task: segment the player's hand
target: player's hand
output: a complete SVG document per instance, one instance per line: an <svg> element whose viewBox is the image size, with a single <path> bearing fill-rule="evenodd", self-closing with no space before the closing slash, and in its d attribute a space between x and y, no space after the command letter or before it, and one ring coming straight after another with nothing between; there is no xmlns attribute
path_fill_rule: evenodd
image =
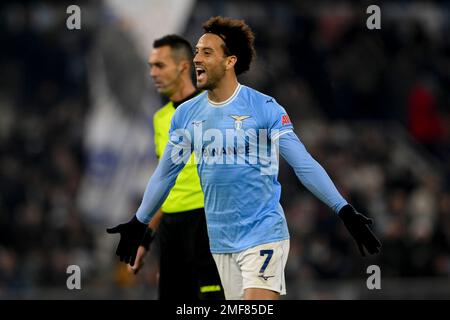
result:
<svg viewBox="0 0 450 320"><path fill-rule="evenodd" d="M138 248L141 243L147 228L146 224L142 223L134 216L129 222L121 224L117 226L112 228L108 228L106 231L111 234L120 233L120 240L116 251L116 255L120 256L120 261L134 266L136 256Z"/></svg>
<svg viewBox="0 0 450 320"><path fill-rule="evenodd" d="M147 251L143 245L139 245L134 266L132 266L129 264L128 263L127 268L130 273L137 274L143 266L145 263L145 258Z"/></svg>
<svg viewBox="0 0 450 320"><path fill-rule="evenodd" d="M364 248L371 254L375 254L380 252L381 243L369 228L368 226L373 224L373 220L366 217L360 213L359 213L350 205L346 205L340 210L338 214L341 219L351 235L354 239L362 255L365 256Z"/></svg>

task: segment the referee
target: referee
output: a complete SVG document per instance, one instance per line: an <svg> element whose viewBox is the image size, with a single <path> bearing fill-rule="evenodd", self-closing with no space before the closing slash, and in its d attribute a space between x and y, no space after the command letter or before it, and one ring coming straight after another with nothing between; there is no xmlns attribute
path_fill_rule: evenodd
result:
<svg viewBox="0 0 450 320"><path fill-rule="evenodd" d="M145 237L142 244L139 248L134 267L128 266L130 271L137 273L142 266L144 257L153 239L156 228L160 243L160 258L159 299L202 300L224 300L224 296L218 272L210 251L204 208L204 197L201 187L196 165L193 161L186 165L179 175L173 188L161 208L151 221ZM168 98L169 102L155 113L153 118L156 152L158 160L162 155L169 138L168 134L172 117L177 107L182 103L194 97L199 93L192 83L191 72L193 57L193 51L189 42L178 35L168 35L154 41L152 50L149 59L150 74L159 93Z"/></svg>

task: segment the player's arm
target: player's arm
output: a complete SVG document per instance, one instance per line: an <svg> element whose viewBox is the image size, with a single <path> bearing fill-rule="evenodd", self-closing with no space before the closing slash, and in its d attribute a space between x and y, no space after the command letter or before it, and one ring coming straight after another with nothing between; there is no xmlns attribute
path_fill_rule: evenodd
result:
<svg viewBox="0 0 450 320"><path fill-rule="evenodd" d="M297 136L293 131L291 131L284 134L279 137L279 145L280 153L282 156L294 170L297 176L304 186L318 198L330 207L336 213L346 205L347 205L347 201L343 198L324 169L308 152L305 147L300 141Z"/></svg>
<svg viewBox="0 0 450 320"><path fill-rule="evenodd" d="M121 238L115 253L120 257L120 261L134 265L137 250L142 241L148 227L149 222L165 200L174 184L178 175L188 160L191 152L189 148L183 147L182 143L177 145L170 141L167 145L155 171L148 182L142 201L135 215L129 222L121 224L113 228L107 229L107 233L120 233Z"/></svg>
<svg viewBox="0 0 450 320"><path fill-rule="evenodd" d="M371 254L378 253L382 245L368 227L372 221L356 211L340 194L332 181L324 169L308 152L295 133L291 130L288 130L279 136L279 148L282 156L294 170L301 183L318 198L335 211L342 220L352 236L355 240L362 255L365 256L364 248Z"/></svg>
<svg viewBox="0 0 450 320"><path fill-rule="evenodd" d="M161 208L160 208L153 217L149 223L146 232L138 249L134 266L128 265L128 271L132 273L137 274L144 264L146 255L149 250L159 224L163 216L163 212ZM154 114L153 119L154 137L155 153L159 161L164 149L163 143L167 143L167 139L162 136L169 134L166 130L162 128L160 115L158 112Z"/></svg>

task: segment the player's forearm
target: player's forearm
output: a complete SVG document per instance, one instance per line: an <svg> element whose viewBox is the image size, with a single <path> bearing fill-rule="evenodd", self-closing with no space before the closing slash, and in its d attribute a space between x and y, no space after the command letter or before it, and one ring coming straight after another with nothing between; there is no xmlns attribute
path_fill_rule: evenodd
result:
<svg viewBox="0 0 450 320"><path fill-rule="evenodd" d="M159 173L157 168L155 172L150 179L147 185L141 204L136 212L136 216L140 222L148 224L149 222L167 197L176 179L169 179L171 177L163 176Z"/></svg>
<svg viewBox="0 0 450 320"><path fill-rule="evenodd" d="M324 169L308 152L295 133L291 132L283 135L279 138L279 144L280 152L283 157L290 165L294 170L297 176L304 186L318 198L330 207L333 211L337 212L348 203L341 195L336 188L334 184Z"/></svg>
<svg viewBox="0 0 450 320"><path fill-rule="evenodd" d="M172 151L173 145L168 144L155 171L149 181L146 188L141 204L136 213L136 216L139 221L143 223L148 224L151 219L161 206L167 197L174 184L179 173L185 165L185 161L178 162L174 159L172 159L173 154Z"/></svg>

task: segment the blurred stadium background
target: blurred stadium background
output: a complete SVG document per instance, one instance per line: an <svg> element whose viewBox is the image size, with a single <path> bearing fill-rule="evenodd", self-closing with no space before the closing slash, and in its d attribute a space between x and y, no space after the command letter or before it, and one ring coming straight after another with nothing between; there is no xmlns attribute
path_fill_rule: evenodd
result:
<svg viewBox="0 0 450 320"><path fill-rule="evenodd" d="M376 219L374 229L383 241L382 255L363 259L340 221L299 183L289 167L282 162L279 178L283 187L282 201L291 233L291 248L287 268L288 299L337 299L450 298L450 70L449 3L442 1L398 1L392 2L308 1L170 0L132 1L105 0L92 2L38 1L7 2L0 4L0 33L3 45L0 56L0 299L156 299L157 244L138 277L129 275L113 254L117 239L105 233L105 228L130 217L138 205L149 176L155 167L151 117L162 101L153 88L146 61L154 39L169 33L183 33L194 45L201 34L201 23L213 15L226 15L245 19L255 31L258 56L251 69L239 81L275 97L288 111L298 134L312 154L323 164L345 197L361 211ZM81 7L81 30L68 30L66 7L75 3ZM381 30L368 30L366 7L377 3L381 9ZM368 290L366 268L373 263L381 268L381 290ZM66 267L73 264L81 267L81 290L68 290Z"/></svg>

